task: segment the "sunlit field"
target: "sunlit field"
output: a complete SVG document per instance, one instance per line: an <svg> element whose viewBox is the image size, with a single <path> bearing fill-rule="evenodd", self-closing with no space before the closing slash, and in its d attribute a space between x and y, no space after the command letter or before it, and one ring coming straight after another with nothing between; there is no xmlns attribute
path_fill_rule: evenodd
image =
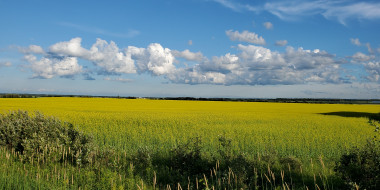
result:
<svg viewBox="0 0 380 190"><path fill-rule="evenodd" d="M37 115L36 111L72 124L76 130L92 137L96 147L83 157L73 157L74 153L60 145L56 146L44 145L44 138L37 138L37 149L32 149L31 156L22 156L8 145L0 147L0 160L2 164L0 171L0 187L8 189L54 189L59 188L82 189L178 189L235 189L317 189L332 189L347 188L340 177L335 173L334 169L341 156L346 154L355 147L363 148L368 146L368 140L374 136L374 126L368 119L380 112L380 105L322 104L275 103L160 100L135 99L87 98L0 98L0 110L7 128L6 115L18 110L28 111L30 115ZM18 116L17 124L26 116ZM82 158L90 161L80 165ZM75 153L79 155L82 150L78 148ZM6 129L2 129L2 134L8 133ZM39 126L39 122L31 125Z"/></svg>
<svg viewBox="0 0 380 190"><path fill-rule="evenodd" d="M4 113L14 110L40 111L46 115L56 117L64 121L73 123L79 130L92 135L100 146L112 146L120 150L134 151L142 146L147 146L155 150L166 150L193 137L200 137L206 149L212 153L218 145L217 140L218 136L223 135L231 139L235 151L241 151L249 155L254 155L274 151L281 155L292 155L307 160L311 158L316 158L321 155L327 159L338 157L349 148L353 146L360 146L372 135L373 129L368 123L368 118L362 117L343 117L340 113L348 112L375 113L380 111L380 105L351 105L329 104L300 104L278 103L226 102L191 101L177 101L134 99L79 98L78 98L38 98L34 99L0 99L0 109Z"/></svg>

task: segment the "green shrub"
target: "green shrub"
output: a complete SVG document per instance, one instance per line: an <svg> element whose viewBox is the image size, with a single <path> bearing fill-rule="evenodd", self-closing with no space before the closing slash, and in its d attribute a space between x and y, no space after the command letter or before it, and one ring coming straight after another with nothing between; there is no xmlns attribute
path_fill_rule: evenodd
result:
<svg viewBox="0 0 380 190"><path fill-rule="evenodd" d="M347 154L343 154L336 166L335 169L348 184L354 185L355 183L362 189L380 189L380 141L376 138L379 138L375 135L374 139L368 140L366 145L362 148L354 148ZM378 126L375 122L369 121L376 128L374 133L379 134Z"/></svg>
<svg viewBox="0 0 380 190"><path fill-rule="evenodd" d="M209 172L208 167L209 165L208 160L203 158L202 155L202 144L201 139L200 137L196 137L191 139L187 142L187 143L179 145L172 150L171 151L172 155L171 160L171 166L174 170L180 172L178 173L186 174L183 176L200 176L204 173Z"/></svg>
<svg viewBox="0 0 380 190"><path fill-rule="evenodd" d="M283 157L279 159L279 161L281 165L283 170L287 170L288 169L294 171L299 171L302 165L302 162L297 158L293 156L289 156L287 157Z"/></svg>
<svg viewBox="0 0 380 190"><path fill-rule="evenodd" d="M41 112L35 112L34 116L30 116L27 111L18 111L3 115L0 114L0 146L5 146L9 149L19 153L24 161L58 161L62 162L66 161L75 165L78 164L85 164L89 162L89 155L93 148L93 144L91 138L75 130L72 124L64 122L52 117L45 117Z"/></svg>

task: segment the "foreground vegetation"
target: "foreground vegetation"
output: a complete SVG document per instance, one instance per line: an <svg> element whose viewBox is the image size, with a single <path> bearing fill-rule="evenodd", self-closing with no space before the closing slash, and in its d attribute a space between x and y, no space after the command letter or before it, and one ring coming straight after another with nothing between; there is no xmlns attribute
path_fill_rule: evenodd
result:
<svg viewBox="0 0 380 190"><path fill-rule="evenodd" d="M146 189L162 188L181 189L226 189L276 189L347 189L347 185L372 188L360 183L360 178L377 180L378 176L351 175L352 171L370 168L372 173L378 171L378 145L375 140L370 140L373 136L376 122L368 123L368 118L377 119L380 106L372 105L335 105L260 103L130 100L83 98L38 98L36 99L0 99L0 108L4 113L1 118L2 127L8 126L1 134L12 134L10 138L3 142L0 150L1 176L0 187L9 189L32 188L54 189L58 188L89 189L97 188ZM33 112L38 109L49 116L53 115L71 124ZM20 109L28 110L29 114L25 112L7 112ZM354 164L358 157L362 165ZM10 133L11 126L16 128Z"/></svg>

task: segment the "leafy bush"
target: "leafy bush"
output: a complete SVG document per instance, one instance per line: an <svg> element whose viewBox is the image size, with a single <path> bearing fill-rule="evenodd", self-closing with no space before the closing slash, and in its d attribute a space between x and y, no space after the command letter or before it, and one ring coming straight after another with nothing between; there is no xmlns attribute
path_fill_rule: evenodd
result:
<svg viewBox="0 0 380 190"><path fill-rule="evenodd" d="M58 161L62 162L66 161L76 165L77 164L85 164L89 162L89 155L93 148L92 139L89 137L75 130L72 124L64 122L52 117L45 117L41 112L35 112L34 116L30 116L27 111L19 111L17 112L11 112L5 115L0 115L0 146L4 146L17 152L22 156L25 161L31 161L35 160L44 161Z"/></svg>
<svg viewBox="0 0 380 190"><path fill-rule="evenodd" d="M354 185L355 183L362 189L380 189L380 142L375 134L374 139L368 140L366 145L362 148L354 148L347 154L343 154L336 166L335 169L342 177L349 184ZM379 133L378 129L378 125L370 121L370 123L376 127L375 133Z"/></svg>
<svg viewBox="0 0 380 190"><path fill-rule="evenodd" d="M293 156L287 156L289 157L284 157L279 159L279 161L284 170L289 169L298 171L302 165L302 162L297 158Z"/></svg>
<svg viewBox="0 0 380 190"><path fill-rule="evenodd" d="M172 153L171 162L171 166L174 170L179 172L180 173L185 174L185 176L195 176L200 175L209 171L208 168L209 165L208 160L203 158L202 155L202 144L201 139L200 137L196 137L194 138L189 140L187 143L179 145L171 151Z"/></svg>

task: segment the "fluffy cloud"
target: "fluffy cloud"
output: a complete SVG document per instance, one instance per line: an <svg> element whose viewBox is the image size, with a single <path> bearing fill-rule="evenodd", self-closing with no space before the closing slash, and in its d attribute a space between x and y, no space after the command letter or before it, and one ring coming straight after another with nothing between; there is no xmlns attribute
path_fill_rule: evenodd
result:
<svg viewBox="0 0 380 190"><path fill-rule="evenodd" d="M110 74L119 74L123 73L128 74L137 72L142 73L147 72L153 75L162 75L173 71L175 68L173 64L174 58L169 48L163 48L160 44L154 43L150 44L147 48L139 48L132 46L130 46L124 50L119 49L115 42L111 41L110 43L101 39L97 39L90 49L86 49L81 46L81 38L74 38L69 41L60 42L50 46L49 51L50 54L66 57L75 57L90 61L100 68L101 73L109 75ZM185 52L180 54L191 58L191 52Z"/></svg>
<svg viewBox="0 0 380 190"><path fill-rule="evenodd" d="M269 29L273 29L273 24L270 22L264 22L263 25L265 28L269 30Z"/></svg>
<svg viewBox="0 0 380 190"><path fill-rule="evenodd" d="M98 38L89 50L81 46L81 38L74 38L68 41L59 42L49 47L49 52L46 53L40 50L40 46L32 46L20 49L21 52L26 54L24 59L31 64L32 71L34 72L34 77L48 78L52 78L55 76L66 76L78 74L80 73L82 67L78 65L78 58L93 62L96 67L101 70L97 73L108 75L116 74L145 73L149 73L156 76L163 75L173 72L176 68L173 64L175 58L170 49L164 48L159 44L155 43L150 44L147 48L141 48L130 46L123 50L119 49L114 41L108 42ZM188 50L181 52L175 51L177 56L190 60L201 60L203 56L200 52L196 53L193 53ZM39 61L34 54L42 54L42 57Z"/></svg>
<svg viewBox="0 0 380 190"><path fill-rule="evenodd" d="M29 46L29 48L24 48L19 52L26 53L25 60L32 64L32 70L36 73L33 75L45 78L52 78L54 75L61 76L62 72L42 72L38 65L57 65L68 64L68 67L75 65L77 65L77 58L79 58L93 62L96 66L100 68L100 73L112 74L127 73L136 73L136 69L134 64L134 60L131 59L131 55L128 55L121 51L113 41L109 43L101 39L97 39L90 49L86 49L81 46L81 38L73 38L72 40L56 43L49 47L49 52L38 51L43 48L36 46ZM44 57L39 61L33 60L37 58L31 54L31 53L38 54L44 54ZM69 75L77 74L79 72L73 72ZM77 67L73 67L73 69L77 69Z"/></svg>
<svg viewBox="0 0 380 190"><path fill-rule="evenodd" d="M215 56L208 60L200 51L195 53L188 50L180 51L167 49L156 43L152 43L145 48L130 46L121 50L114 41L108 42L99 38L89 49L81 47L81 38L74 38L68 41L57 43L49 47L49 52L34 51L34 55L28 51L23 58L30 63L30 67L34 74L33 76L38 78L69 77L82 73L88 79L93 79L89 74L95 70L88 69L84 70L78 63L78 58L93 62L96 70L100 70L99 74L109 75L116 74L128 74L135 73L140 74L147 73L153 76L162 76L174 83L197 84L240 85L267 85L290 84L319 83L342 83L350 81L343 77L340 67L341 62L333 55L319 49L307 50L300 48L287 47L285 52L281 53L261 46L239 44L235 47L239 53L234 54L230 53L220 56ZM176 68L174 64L176 57L195 62L197 64L183 68ZM255 33L226 31L231 38L244 39ZM370 75L370 80L376 80L376 74L373 68L377 68L378 62L364 65ZM357 53L350 58L354 60L371 61L364 54ZM105 77L104 80L124 82L130 82L130 79ZM40 60L35 54L40 55Z"/></svg>
<svg viewBox="0 0 380 190"><path fill-rule="evenodd" d="M380 62L369 62L367 63L363 63L363 65L366 71L369 75L366 78L371 81L376 82L380 82Z"/></svg>
<svg viewBox="0 0 380 190"><path fill-rule="evenodd" d="M380 62L378 62L378 58L374 55L367 55L363 53L359 52L358 52L353 55L354 56L348 57L351 58L351 62L355 64L359 64L363 65L364 68L368 75L362 77L372 82L380 82Z"/></svg>
<svg viewBox="0 0 380 190"><path fill-rule="evenodd" d="M132 60L131 55L121 52L115 42L111 41L109 44L107 41L101 39L97 39L95 44L93 44L89 51L82 48L77 49L82 53L80 57L87 60L91 61L97 66L101 68L106 73L110 74L127 73L125 74L132 73L136 73L136 69L134 64L134 60Z"/></svg>
<svg viewBox="0 0 380 190"><path fill-rule="evenodd" d="M269 49L259 46L249 45L247 46L239 44L237 48L242 51L240 55L239 56L241 62L251 70L268 70L277 69L282 67L286 65L285 61L281 55L277 52L273 52Z"/></svg>
<svg viewBox="0 0 380 190"><path fill-rule="evenodd" d="M360 52L355 53L352 57L351 55L352 61L357 62L363 62L368 61L375 58L373 57L375 56L371 55L370 56L365 54L364 54Z"/></svg>
<svg viewBox="0 0 380 190"><path fill-rule="evenodd" d="M259 36L255 33L250 32L246 31L246 30L241 33L238 31L228 30L227 32L226 30L226 35L233 41L238 41L247 42L260 45L265 45L266 43L263 37Z"/></svg>
<svg viewBox="0 0 380 190"><path fill-rule="evenodd" d="M244 85L268 85L289 84L318 83L341 83L346 81L339 75L339 62L335 60L334 56L318 49L314 50L295 49L291 47L287 48L286 52L282 54L260 46L248 45L243 45L239 44L236 48L241 52L237 55L229 53L223 56L218 57L214 57L210 60L206 60L190 68L177 69L174 73L167 75L168 79L175 83L198 84Z"/></svg>
<svg viewBox="0 0 380 190"><path fill-rule="evenodd" d="M72 77L82 72L82 66L78 65L78 60L76 56L81 56L85 50L80 46L81 38L75 38L67 42L61 42L53 45L49 48L49 52L46 53L41 47L36 45L32 45L27 48L20 48L19 51L26 54L23 59L31 64L27 66L33 71L33 78L43 78L48 79L52 78L56 76L63 77ZM41 54L44 56L39 60L34 54Z"/></svg>
<svg viewBox="0 0 380 190"><path fill-rule="evenodd" d="M28 46L30 47L23 48L25 47L21 47L20 46L19 51L26 54L29 53L42 54L46 53L45 52L41 46L33 45Z"/></svg>
<svg viewBox="0 0 380 190"><path fill-rule="evenodd" d="M30 67L34 73L33 77L36 78L42 78L49 79L55 77L53 76L67 77L71 77L82 72L82 66L78 65L78 62L76 57L44 57L39 60L33 55L27 55L23 57L25 58L24 59L31 63Z"/></svg>
<svg viewBox="0 0 380 190"><path fill-rule="evenodd" d="M207 60L203 62L201 63L203 64L198 65L200 70L203 72L217 72L225 74L229 73L236 68L239 67L238 62L239 58L235 55L228 54L218 57L213 57L211 61Z"/></svg>
<svg viewBox="0 0 380 190"><path fill-rule="evenodd" d="M283 46L287 45L288 41L286 40L280 40L276 41L275 45L278 46Z"/></svg>
<svg viewBox="0 0 380 190"><path fill-rule="evenodd" d="M189 61L202 61L204 58L203 54L200 52L195 52L197 53L191 52L187 49L181 52L176 50L174 50L172 52L173 56L178 57L184 58L185 59Z"/></svg>
<svg viewBox="0 0 380 190"><path fill-rule="evenodd" d="M197 65L196 67L184 69L183 68L179 69L178 69L174 72L167 75L168 79L175 83L194 84L222 84L220 85L226 84L226 75L222 73L218 72L209 71L207 72L203 72Z"/></svg>
<svg viewBox="0 0 380 190"><path fill-rule="evenodd" d="M162 75L170 73L175 70L175 66L173 65L174 57L171 52L171 50L167 48L163 48L160 44L156 43L152 43L146 48L140 48L129 46L126 51L126 54L131 56L136 62L136 65L139 73L149 72L153 75Z"/></svg>
<svg viewBox="0 0 380 190"><path fill-rule="evenodd" d="M77 37L70 40L71 41L61 42L57 43L51 46L50 45L49 51L52 53L57 54L63 56L81 57L86 56L87 53L88 55L88 51L82 47L81 46L81 38Z"/></svg>
<svg viewBox="0 0 380 190"><path fill-rule="evenodd" d="M315 69L321 67L326 67L324 66L335 64L336 62L333 55L331 55L324 51L320 51L319 49L312 50L314 51L309 50L305 50L302 48L298 48L296 51L293 47L288 47L286 50L286 54L284 55L284 59L285 57L287 63L296 69L299 70Z"/></svg>

